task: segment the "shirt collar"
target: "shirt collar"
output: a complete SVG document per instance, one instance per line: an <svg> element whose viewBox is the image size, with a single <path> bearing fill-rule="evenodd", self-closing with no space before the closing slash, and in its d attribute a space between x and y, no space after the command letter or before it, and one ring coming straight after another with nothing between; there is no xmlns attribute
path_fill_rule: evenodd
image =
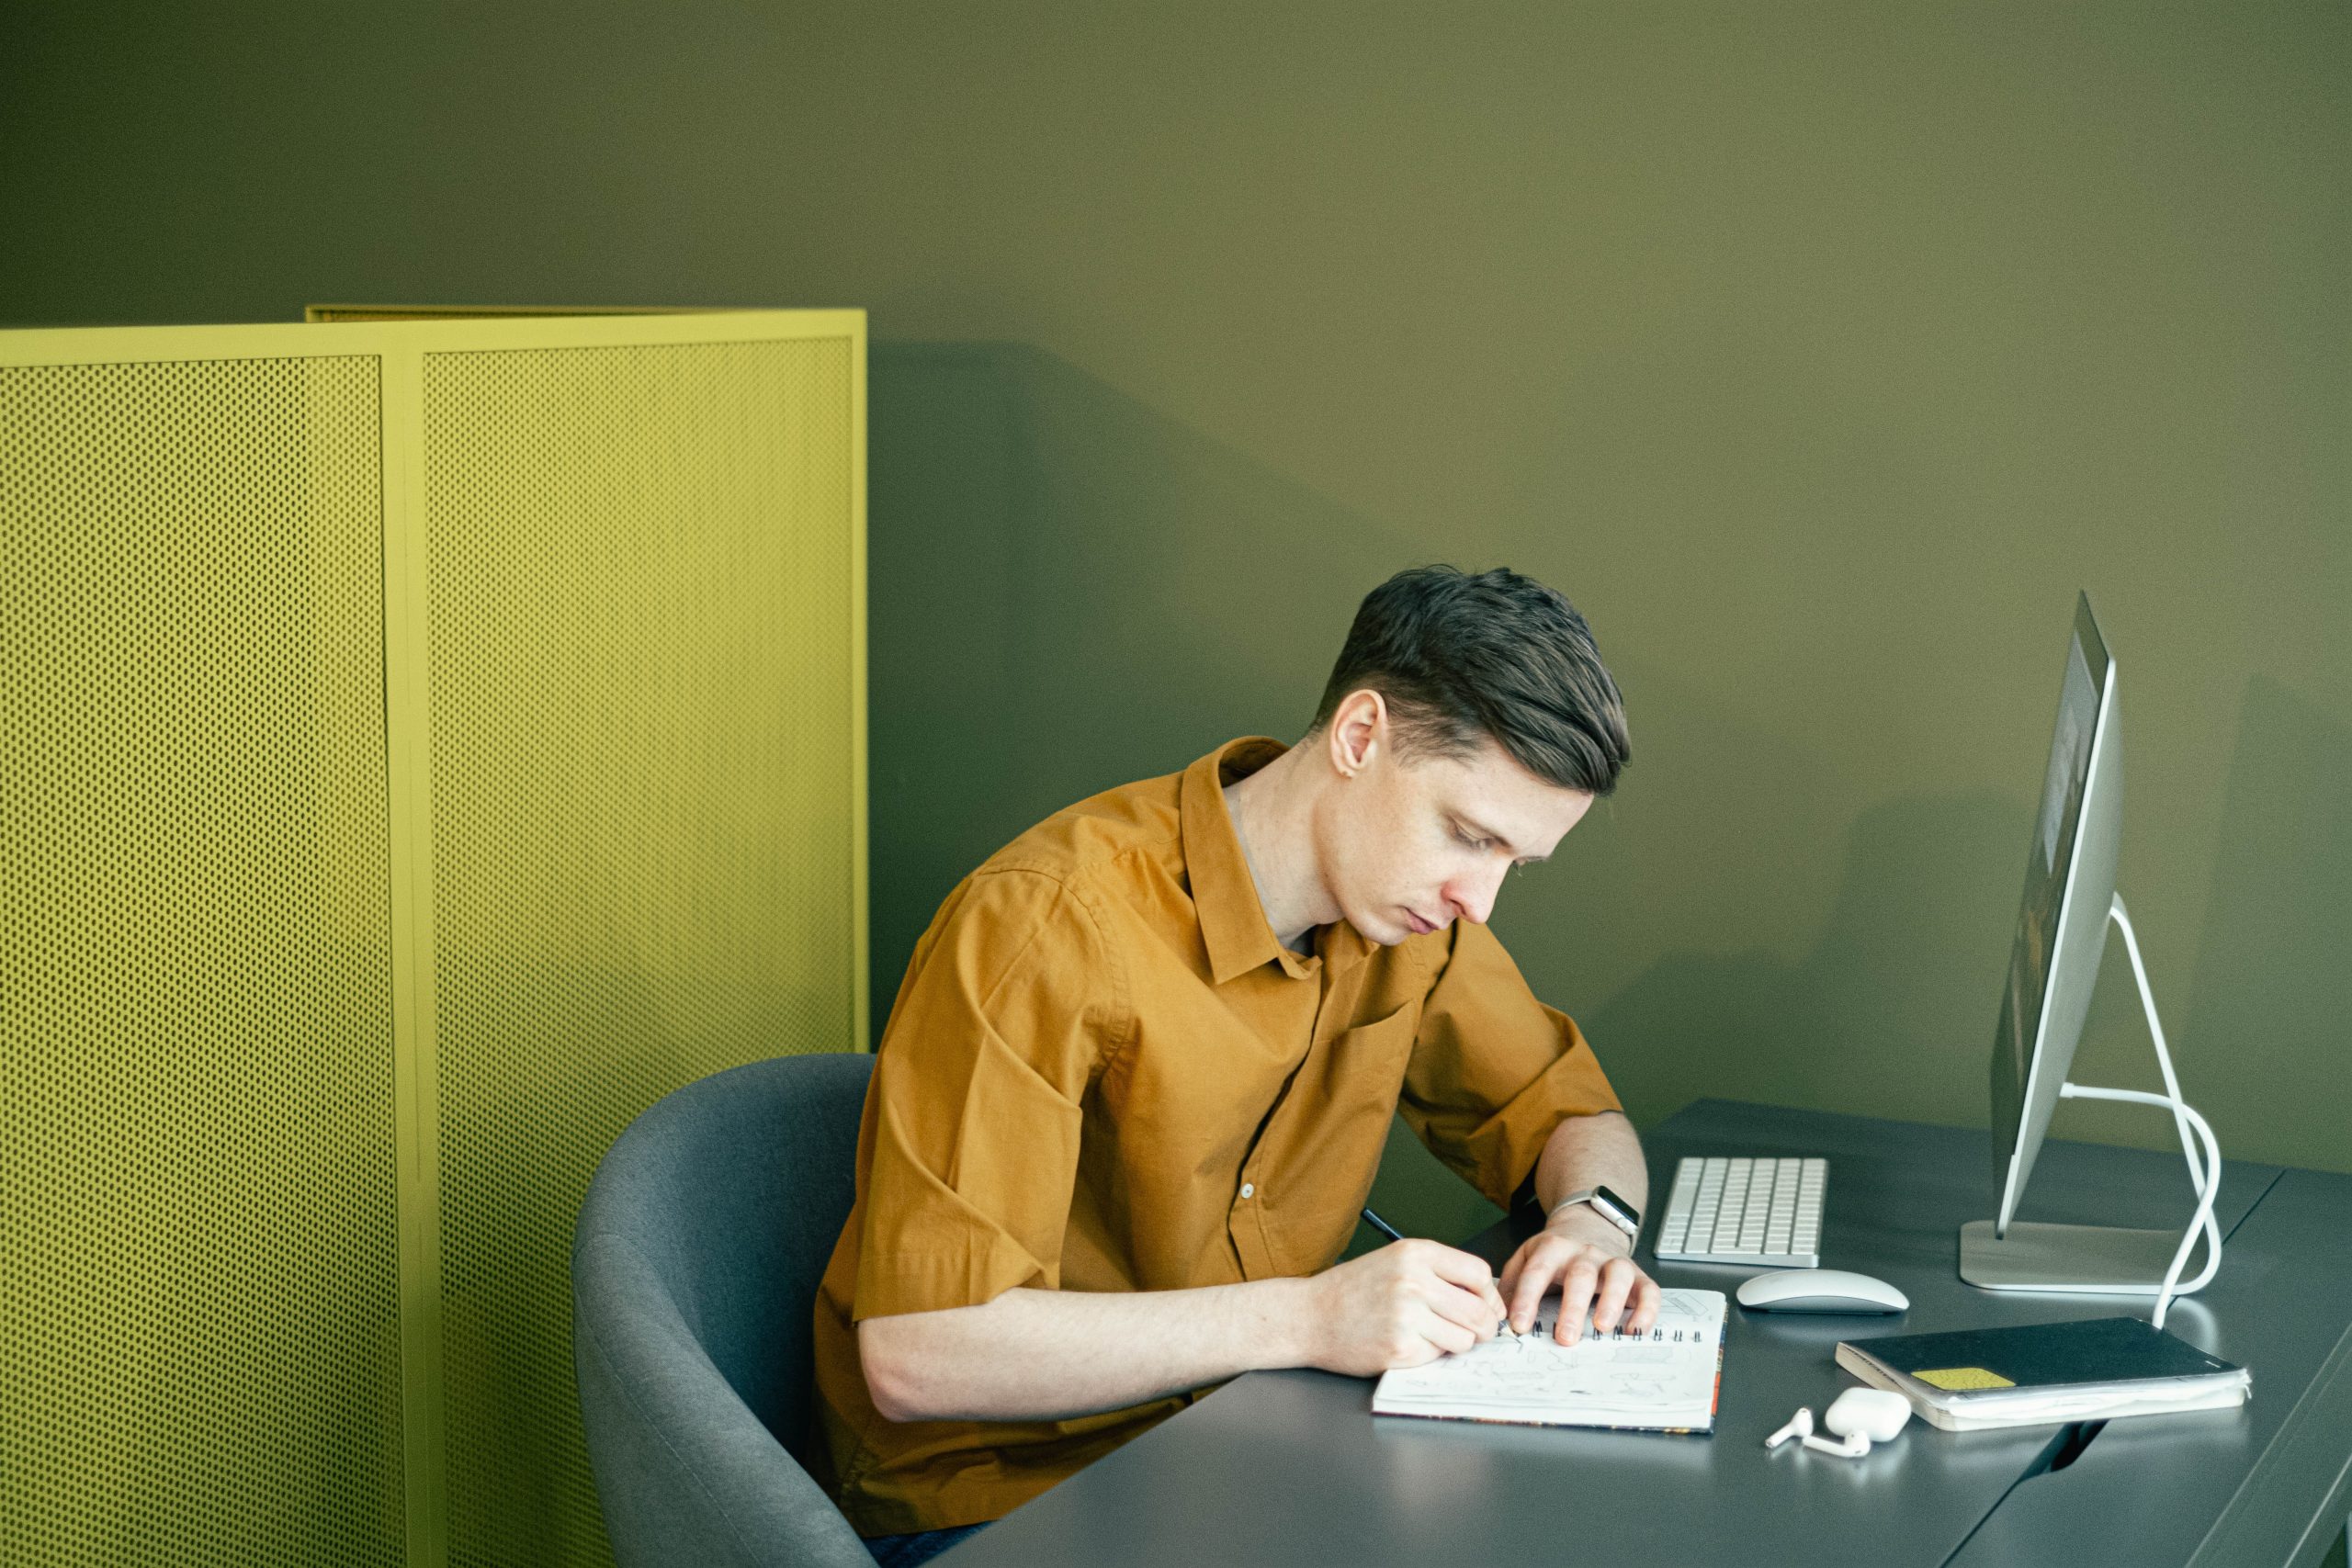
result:
<svg viewBox="0 0 2352 1568"><path fill-rule="evenodd" d="M1215 984L1219 985L1272 961L1293 977L1310 975L1307 960L1285 948L1272 931L1227 807L1221 786L1250 775L1288 750L1283 743L1265 737L1244 737L1229 741L1187 767L1180 789L1181 828L1188 878ZM1317 954L1336 976L1365 955L1368 944L1344 919L1318 929Z"/></svg>

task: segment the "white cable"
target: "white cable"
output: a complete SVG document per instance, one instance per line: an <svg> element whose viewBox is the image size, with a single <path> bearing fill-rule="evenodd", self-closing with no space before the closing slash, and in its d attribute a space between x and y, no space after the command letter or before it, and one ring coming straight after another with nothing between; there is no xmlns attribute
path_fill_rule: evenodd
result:
<svg viewBox="0 0 2352 1568"><path fill-rule="evenodd" d="M2173 1108L2177 1115L2187 1117L2206 1146L2209 1159L2210 1180L2199 1171L2198 1208L2164 1279L2151 1323L2161 1329L2173 1295L2195 1292L2211 1280L2217 1270L2222 1243L2212 1212L2220 1180L2220 1158L2217 1143L2204 1117L2178 1100L2142 1091L2086 1087L2068 1083L2062 1086L2061 1098L2109 1100ZM2209 1259L2197 1278L2185 1285L2177 1285L2181 1272L2201 1230L2209 1241Z"/></svg>
<svg viewBox="0 0 2352 1568"><path fill-rule="evenodd" d="M2120 892L2111 897L2109 918L2121 931L2167 1094L2177 1109L2175 1120L2194 1185L2201 1186L2204 1179L2186 1122L2181 1114L2187 1108L2178 1085L2136 936Z"/></svg>
<svg viewBox="0 0 2352 1568"><path fill-rule="evenodd" d="M2192 1293L2211 1281L2218 1269L2222 1242L2212 1212L2222 1176L2218 1144L2208 1122L2182 1098L2132 924L2119 893L2111 897L2109 918L2122 933L2166 1092L2161 1096L2141 1091L2092 1088L2062 1083L2060 1098L2098 1099L2161 1106L2172 1111L2199 1203L2158 1292L2152 1325L2161 1329L2174 1295ZM2178 1280L2200 1231L2207 1238L2209 1255L2205 1266L2194 1280L2179 1286ZM2207 1158L2200 1163L2197 1143L2202 1142Z"/></svg>

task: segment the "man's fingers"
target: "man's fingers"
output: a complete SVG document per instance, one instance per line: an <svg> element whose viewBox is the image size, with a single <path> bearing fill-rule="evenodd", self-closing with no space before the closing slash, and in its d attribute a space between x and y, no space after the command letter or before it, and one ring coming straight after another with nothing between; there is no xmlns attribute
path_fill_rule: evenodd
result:
<svg viewBox="0 0 2352 1568"><path fill-rule="evenodd" d="M1500 1295L1506 1302L1512 1298L1516 1281L1524 1266L1525 1260L1532 1242L1521 1245L1507 1261L1496 1282Z"/></svg>
<svg viewBox="0 0 2352 1568"><path fill-rule="evenodd" d="M1589 1315L1597 1331L1645 1331L1654 1324L1658 1307L1657 1285L1630 1259L1610 1257L1576 1241L1549 1235L1533 1238L1511 1257L1499 1281L1512 1331L1529 1332L1545 1294L1556 1284L1563 1299L1554 1335L1560 1344L1575 1344L1582 1337Z"/></svg>
<svg viewBox="0 0 2352 1568"><path fill-rule="evenodd" d="M1478 1292L1492 1288L1493 1273L1487 1262L1472 1254L1431 1242L1422 1260L1432 1273L1450 1283L1468 1291Z"/></svg>
<svg viewBox="0 0 2352 1568"><path fill-rule="evenodd" d="M1633 1310L1631 1326L1634 1332L1645 1332L1654 1326L1660 1304L1660 1292L1657 1283L1645 1274L1638 1274L1632 1295Z"/></svg>
<svg viewBox="0 0 2352 1568"><path fill-rule="evenodd" d="M1506 1297L1510 1304L1510 1318L1515 1333L1530 1332L1544 1295L1564 1274L1580 1251L1579 1244L1548 1234L1532 1239L1516 1260L1521 1267Z"/></svg>
<svg viewBox="0 0 2352 1568"><path fill-rule="evenodd" d="M1515 1333L1526 1333L1531 1328L1543 1298L1555 1271L1555 1268L1532 1257L1521 1270L1507 1298L1510 1304L1509 1318Z"/></svg>
<svg viewBox="0 0 2352 1568"><path fill-rule="evenodd" d="M1443 1282L1435 1282L1425 1288L1425 1299L1431 1309L1440 1316L1483 1338L1492 1335L1496 1322L1502 1314L1492 1295L1491 1285L1487 1292L1467 1291Z"/></svg>
<svg viewBox="0 0 2352 1568"><path fill-rule="evenodd" d="M1489 1321L1504 1314L1503 1297L1496 1287L1494 1275L1485 1260L1471 1254L1432 1243L1421 1260L1442 1284L1467 1292L1477 1299L1480 1310Z"/></svg>
<svg viewBox="0 0 2352 1568"><path fill-rule="evenodd" d="M1596 1333L1608 1333L1616 1330L1624 1313L1626 1300L1638 1276L1629 1260L1613 1258L1601 1267L1592 1309L1592 1325Z"/></svg>
<svg viewBox="0 0 2352 1568"><path fill-rule="evenodd" d="M1529 1332L1545 1295L1556 1283L1562 1297L1554 1336L1560 1344L1572 1345L1581 1340L1589 1318L1596 1331L1645 1332L1655 1325L1659 1307L1659 1286L1629 1258L1611 1257L1567 1238L1546 1235L1527 1242L1507 1263L1500 1283L1513 1332Z"/></svg>
<svg viewBox="0 0 2352 1568"><path fill-rule="evenodd" d="M1423 1337L1444 1352L1451 1354L1467 1351L1487 1337L1486 1334L1453 1319L1442 1313L1433 1311L1420 1329Z"/></svg>
<svg viewBox="0 0 2352 1568"><path fill-rule="evenodd" d="M1561 1303L1555 1331L1555 1341L1564 1345L1575 1345L1581 1337L1599 1273L1590 1253L1577 1257L1561 1276Z"/></svg>
<svg viewBox="0 0 2352 1568"><path fill-rule="evenodd" d="M1520 1333L1520 1281L1526 1280L1526 1254L1533 1248L1533 1241L1526 1241L1503 1267L1503 1277L1495 1280L1496 1299L1503 1303L1503 1321L1510 1325L1511 1333Z"/></svg>

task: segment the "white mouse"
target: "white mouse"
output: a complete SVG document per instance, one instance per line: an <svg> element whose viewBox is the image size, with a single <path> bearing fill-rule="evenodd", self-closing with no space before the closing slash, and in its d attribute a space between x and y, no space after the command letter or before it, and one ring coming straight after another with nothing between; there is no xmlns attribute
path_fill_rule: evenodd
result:
<svg viewBox="0 0 2352 1568"><path fill-rule="evenodd" d="M1901 1313L1908 1310L1908 1299L1895 1287L1870 1276L1837 1269L1776 1270L1751 1277L1738 1285L1736 1294L1741 1306L1760 1311L1857 1314Z"/></svg>

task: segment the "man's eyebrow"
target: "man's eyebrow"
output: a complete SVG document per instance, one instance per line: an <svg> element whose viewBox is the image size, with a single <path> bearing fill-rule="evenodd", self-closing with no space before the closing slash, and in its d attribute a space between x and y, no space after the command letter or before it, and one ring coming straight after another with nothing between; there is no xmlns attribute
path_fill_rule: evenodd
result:
<svg viewBox="0 0 2352 1568"><path fill-rule="evenodd" d="M1508 851L1511 851L1512 847L1508 840L1492 829L1480 825L1457 810L1454 814L1461 825L1471 829L1476 835L1494 840ZM1519 856L1514 850L1513 858L1528 864L1543 863L1548 860L1548 855Z"/></svg>

